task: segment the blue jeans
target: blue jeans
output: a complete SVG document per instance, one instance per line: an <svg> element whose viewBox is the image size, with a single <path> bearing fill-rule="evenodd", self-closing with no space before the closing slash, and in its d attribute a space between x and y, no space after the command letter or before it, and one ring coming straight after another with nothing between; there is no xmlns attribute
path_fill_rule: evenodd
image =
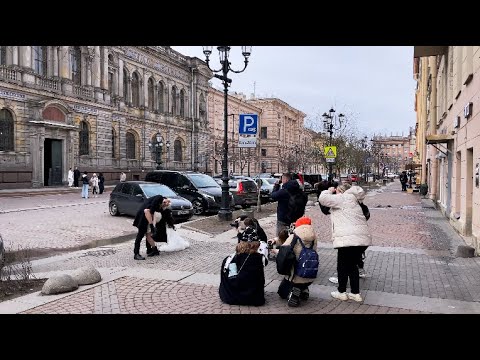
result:
<svg viewBox="0 0 480 360"><path fill-rule="evenodd" d="M82 189L82 197L83 197L87 199L88 199L88 191L89 185L87 184L83 184Z"/></svg>

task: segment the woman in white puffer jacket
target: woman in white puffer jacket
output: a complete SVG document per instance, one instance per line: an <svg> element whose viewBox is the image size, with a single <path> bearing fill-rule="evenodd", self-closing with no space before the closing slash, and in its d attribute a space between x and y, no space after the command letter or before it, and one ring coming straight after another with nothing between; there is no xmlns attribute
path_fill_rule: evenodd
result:
<svg viewBox="0 0 480 360"><path fill-rule="evenodd" d="M351 299L359 302L363 301L359 289L359 274L357 264L366 246L370 246L372 242L366 219L359 204L365 197L365 191L359 186L351 186L348 184L342 184L335 188L331 187L327 190L322 191L319 197L319 203L324 206L330 207L333 245L338 251L337 263L338 281L338 291L332 292L332 297L341 300L346 300ZM347 280L350 279L351 293L346 293Z"/></svg>

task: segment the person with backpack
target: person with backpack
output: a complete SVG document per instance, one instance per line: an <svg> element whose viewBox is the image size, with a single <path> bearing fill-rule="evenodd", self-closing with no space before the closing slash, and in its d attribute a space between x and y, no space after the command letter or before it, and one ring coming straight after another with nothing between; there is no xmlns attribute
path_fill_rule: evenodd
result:
<svg viewBox="0 0 480 360"><path fill-rule="evenodd" d="M281 247L285 249L291 248L295 256L295 260L291 266L289 271L282 281L277 292L282 299L287 299L288 306L293 307L298 307L301 300L306 301L309 297L309 287L316 277L318 272L319 260L317 250L317 239L310 218L306 217L301 217L295 223L295 229L293 235L292 233ZM277 257L277 270L279 267L279 262L280 257Z"/></svg>
<svg viewBox="0 0 480 360"><path fill-rule="evenodd" d="M272 191L271 196L274 201L278 201L277 208L277 220L276 237L284 229L288 229L291 223L293 223L304 215L306 204L308 200L307 196L300 188L298 181L292 179L291 173L283 173L281 180L282 187L279 182L276 183Z"/></svg>
<svg viewBox="0 0 480 360"><path fill-rule="evenodd" d="M358 263L366 246L372 246L372 239L368 228L366 216L359 204L365 199L365 192L360 186L352 186L347 183L345 183L336 187L332 187L322 192L319 198L319 203L330 208L331 216L333 245L338 251L337 258L338 290L331 293L331 297L344 301L350 299L359 302L363 301L359 287L359 276ZM350 283L351 292L347 294L346 290L348 279Z"/></svg>

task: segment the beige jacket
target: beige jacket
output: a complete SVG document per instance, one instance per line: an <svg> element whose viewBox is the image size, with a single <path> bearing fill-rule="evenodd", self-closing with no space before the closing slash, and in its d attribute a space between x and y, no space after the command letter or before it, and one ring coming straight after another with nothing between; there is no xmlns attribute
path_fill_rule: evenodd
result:
<svg viewBox="0 0 480 360"><path fill-rule="evenodd" d="M294 233L298 235L302 240L303 244L307 247L311 247L312 241L316 250L317 248L317 241L313 226L309 225L302 225L294 230ZM288 277L289 280L293 274L292 282L297 283L310 283L315 279L308 279L293 275L294 273L294 269L292 266L290 278ZM302 245L297 241L293 250L298 261L300 253L302 249ZM282 246L290 245L293 239L294 234L290 235Z"/></svg>

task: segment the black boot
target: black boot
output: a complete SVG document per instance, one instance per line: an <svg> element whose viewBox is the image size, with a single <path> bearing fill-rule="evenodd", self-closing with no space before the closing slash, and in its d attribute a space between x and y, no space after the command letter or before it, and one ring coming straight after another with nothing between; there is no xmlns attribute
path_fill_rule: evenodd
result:
<svg viewBox="0 0 480 360"><path fill-rule="evenodd" d="M300 304L300 297L301 291L299 288L295 287L293 287L289 295L288 300L288 306L293 307L298 307Z"/></svg>
<svg viewBox="0 0 480 360"><path fill-rule="evenodd" d="M160 255L160 253L157 247L156 246L151 249L151 251L146 255L149 257Z"/></svg>
<svg viewBox="0 0 480 360"><path fill-rule="evenodd" d="M145 260L145 257L144 257L139 254L135 254L134 256L134 260Z"/></svg>
<svg viewBox="0 0 480 360"><path fill-rule="evenodd" d="M308 288L304 290L300 293L300 299L304 301L308 300L309 298L309 290Z"/></svg>

